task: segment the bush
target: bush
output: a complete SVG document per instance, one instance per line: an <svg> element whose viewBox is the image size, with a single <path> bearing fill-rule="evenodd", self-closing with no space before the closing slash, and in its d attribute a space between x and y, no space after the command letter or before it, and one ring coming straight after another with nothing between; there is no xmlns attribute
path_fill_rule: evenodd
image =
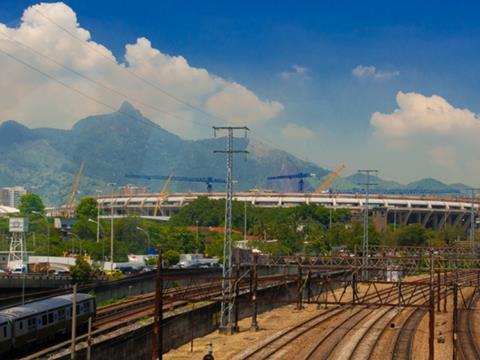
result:
<svg viewBox="0 0 480 360"><path fill-rule="evenodd" d="M72 278L72 284L80 284L89 282L93 278L94 270L90 264L81 257L80 256L76 258L76 264L70 267L70 274Z"/></svg>

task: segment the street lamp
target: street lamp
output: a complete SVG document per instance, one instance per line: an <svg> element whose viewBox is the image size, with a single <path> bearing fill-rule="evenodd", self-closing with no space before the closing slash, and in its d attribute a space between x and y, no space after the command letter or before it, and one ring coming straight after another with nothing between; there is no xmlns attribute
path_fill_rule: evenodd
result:
<svg viewBox="0 0 480 360"><path fill-rule="evenodd" d="M198 229L199 222L200 221L196 220L196 237L197 251L197 255L199 252L199 227Z"/></svg>
<svg viewBox="0 0 480 360"><path fill-rule="evenodd" d="M80 238L77 234L70 232L67 234L70 235L76 238L77 239L78 239L80 246L79 245L80 249L80 256L82 252L82 243ZM74 252L74 240L72 240L72 255Z"/></svg>
<svg viewBox="0 0 480 360"><path fill-rule="evenodd" d="M32 211L32 213L40 216L43 217L46 223L47 227L47 253L48 263L48 267L50 267L50 228L47 216L37 211Z"/></svg>
<svg viewBox="0 0 480 360"><path fill-rule="evenodd" d="M105 232L99 221L100 220L96 221L90 218L88 218L88 221L93 223L97 224L97 244L99 241L99 234L100 234L99 230L101 229L105 237ZM102 244L102 260L104 263L105 259L105 242L103 239Z"/></svg>
<svg viewBox="0 0 480 360"><path fill-rule="evenodd" d="M100 208L100 204L97 197L97 229L97 234L96 232L97 238L96 237L97 244L99 241L99 234L100 228L99 224ZM97 193L101 194L103 192L99 190L96 190L96 194ZM89 220L90 222L90 219Z"/></svg>
<svg viewBox="0 0 480 360"><path fill-rule="evenodd" d="M146 254L148 255L148 251L150 248L150 236L148 232L144 229L138 226L137 225L136 229L142 232L146 235L147 239L147 250Z"/></svg>

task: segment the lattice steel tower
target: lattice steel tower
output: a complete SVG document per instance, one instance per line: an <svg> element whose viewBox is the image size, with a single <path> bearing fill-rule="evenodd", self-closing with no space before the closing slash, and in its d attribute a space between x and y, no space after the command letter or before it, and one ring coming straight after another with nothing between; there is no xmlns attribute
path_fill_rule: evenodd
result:
<svg viewBox="0 0 480 360"><path fill-rule="evenodd" d="M364 265L367 266L368 264L367 258L369 255L369 203L370 187L378 184L371 182L371 174L378 176L378 170L369 169L365 170L359 170L358 172L364 176L363 182L359 183L365 186L365 193L363 225L362 255L364 258ZM368 270L363 274L368 278Z"/></svg>
<svg viewBox="0 0 480 360"><path fill-rule="evenodd" d="M232 250L232 208L233 186L233 154L240 153L248 154L247 150L233 150L234 130L243 130L246 138L248 129L247 127L236 127L227 126L223 127L213 127L215 138L218 131L227 130L227 150L215 150L214 153L225 153L227 157L226 197L225 202L225 230L223 256L222 289L222 299L220 319L220 332L233 333L233 323L232 319L234 302L233 301L234 289L232 277L233 277Z"/></svg>

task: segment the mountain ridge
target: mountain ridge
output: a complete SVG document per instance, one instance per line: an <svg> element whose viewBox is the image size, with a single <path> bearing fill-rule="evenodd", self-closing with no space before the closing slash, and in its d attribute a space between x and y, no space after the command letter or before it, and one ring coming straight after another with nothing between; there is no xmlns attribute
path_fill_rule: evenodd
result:
<svg viewBox="0 0 480 360"><path fill-rule="evenodd" d="M217 149L225 149L226 138L187 140L164 129L144 116L128 102L124 102L117 112L86 117L76 122L71 129L39 128L31 129L13 120L0 122L0 186L23 185L40 194L50 206L64 203L69 194L80 163L85 162L85 171L81 183L79 197L101 190L106 193L112 191L106 184L114 182L119 186L132 182L124 177L126 173L161 175L195 176L225 178L225 155L212 153ZM267 187L280 191L297 191L297 181L266 181L267 176L301 172L315 173L317 177L306 179L306 191L313 191L331 172L312 163L299 159L285 151L273 148L257 140L245 138L235 138L235 149L248 150L250 154L245 158L235 155L234 168L234 177L237 181L236 190ZM416 190L421 186L448 193L467 191L468 186L460 183L449 185L434 179L421 179L405 185L395 181L373 177L382 189ZM330 186L339 191L361 191L362 178L359 173L337 178ZM169 188L173 191L205 191L204 184L175 183ZM148 186L154 192L163 186L161 182L136 181L135 184ZM224 190L217 186L217 190Z"/></svg>

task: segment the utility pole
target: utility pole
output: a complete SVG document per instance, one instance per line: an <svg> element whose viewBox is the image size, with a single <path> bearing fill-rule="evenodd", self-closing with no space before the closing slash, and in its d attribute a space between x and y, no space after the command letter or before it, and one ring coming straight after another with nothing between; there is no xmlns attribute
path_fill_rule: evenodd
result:
<svg viewBox="0 0 480 360"><path fill-rule="evenodd" d="M162 249L159 247L157 260L155 300L155 308L153 329L152 348L152 360L162 359L163 355L163 289L162 266L163 262L162 253Z"/></svg>
<svg viewBox="0 0 480 360"><path fill-rule="evenodd" d="M224 242L223 261L222 284L222 298L220 320L220 332L231 334L234 326L232 321L233 311L233 298L234 292L232 280L233 273L232 254L232 208L233 186L233 154L240 153L248 154L247 150L234 150L233 146L234 138L234 131L243 130L246 138L249 127L229 126L223 127L213 127L215 138L218 131L227 131L227 150L215 150L214 153L223 153L227 155L227 168L226 189L225 212L225 229Z"/></svg>
<svg viewBox="0 0 480 360"><path fill-rule="evenodd" d="M113 206L114 202L114 189L115 183L109 183L108 185L112 187L111 194L111 200L110 204L111 210L111 229L110 233L111 237L110 266L110 271L113 272L113 268L114 240L114 210Z"/></svg>
<svg viewBox="0 0 480 360"><path fill-rule="evenodd" d="M430 252L430 267L429 290L429 360L434 360L434 351L435 329L435 306L434 283L434 264L433 249ZM437 285L440 286L440 284Z"/></svg>
<svg viewBox="0 0 480 360"><path fill-rule="evenodd" d="M72 318L71 327L71 360L75 359L76 337L76 331L77 313L76 309L77 305L77 286L75 283L73 286L72 306L72 310L71 314Z"/></svg>
<svg viewBox="0 0 480 360"><path fill-rule="evenodd" d="M244 241L248 240L247 239L247 202L245 199L244 204Z"/></svg>
<svg viewBox="0 0 480 360"><path fill-rule="evenodd" d="M364 181L360 184L364 185L365 193L363 227L362 254L364 258L364 266L368 264L367 258L369 254L369 230L368 232L369 224L369 199L370 187L378 184L371 182L371 175L378 176L378 170L370 169L365 170L359 170L358 173L364 175ZM368 277L368 272L363 273Z"/></svg>

